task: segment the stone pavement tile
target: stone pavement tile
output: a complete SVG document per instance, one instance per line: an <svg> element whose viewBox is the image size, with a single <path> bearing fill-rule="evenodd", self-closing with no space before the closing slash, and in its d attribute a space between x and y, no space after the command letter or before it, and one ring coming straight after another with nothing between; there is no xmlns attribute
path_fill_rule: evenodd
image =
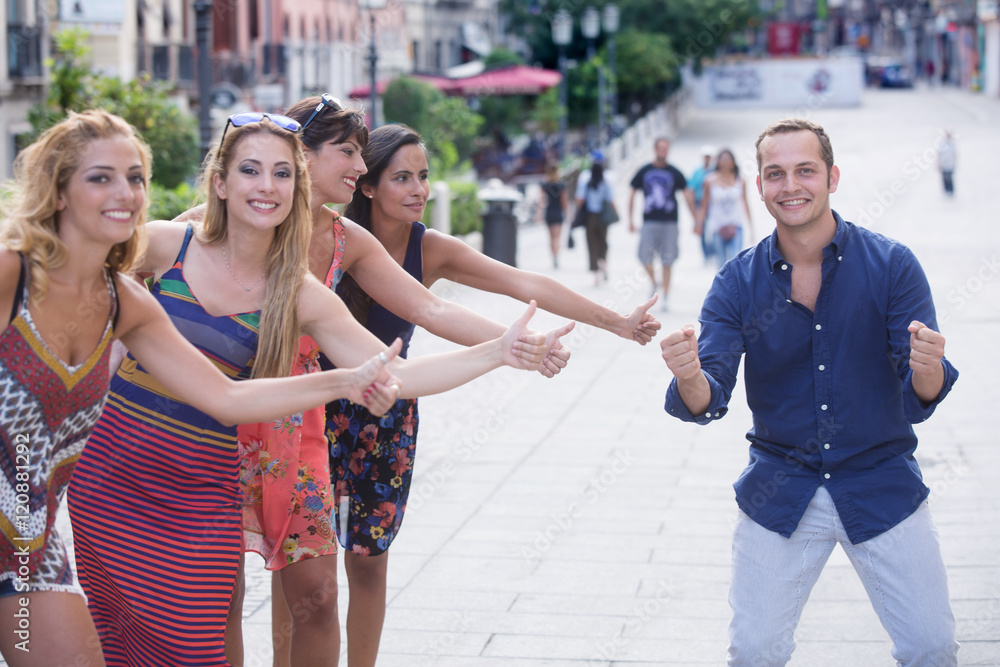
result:
<svg viewBox="0 0 1000 667"><path fill-rule="evenodd" d="M586 638L608 634L621 634L624 623L613 615L584 615L561 613L520 613L512 611L496 612L485 611L420 609L418 615L409 610L388 610L385 625L388 630L397 628L409 631L424 631L439 632L461 627L463 632L509 634L526 636L557 636L571 638Z"/></svg>
<svg viewBox="0 0 1000 667"><path fill-rule="evenodd" d="M429 595L407 587L399 591L391 597L391 607L395 610L423 610L432 609L452 611L460 613L475 611L506 611L512 608L518 597L517 592L501 591L441 590Z"/></svg>
<svg viewBox="0 0 1000 667"><path fill-rule="evenodd" d="M484 656L512 659L573 659L583 661L610 657L600 653L600 646L594 638L587 638L552 636L525 636L506 634L494 634L482 652Z"/></svg>
<svg viewBox="0 0 1000 667"><path fill-rule="evenodd" d="M985 666L996 667L1000 662L1000 658L998 658L997 635L995 635L987 641L964 641L959 637L960 648L958 656L960 665L964 667L979 666Z"/></svg>
<svg viewBox="0 0 1000 667"><path fill-rule="evenodd" d="M807 641L799 642L796 638L797 644L791 660L787 663L787 667L842 667L846 665L855 665L867 667L892 667L896 665L890 654L891 644L887 639L883 641Z"/></svg>
<svg viewBox="0 0 1000 667"><path fill-rule="evenodd" d="M452 657L443 655L423 656L407 654L387 654L383 650L379 656L378 667L468 667L473 664L477 667L610 667L610 663L604 661L558 660L547 660L532 658L522 660L507 658L476 657L472 663L468 657Z"/></svg>
<svg viewBox="0 0 1000 667"><path fill-rule="evenodd" d="M469 659L481 655L491 639L492 634L467 632L463 629L461 617L456 614L453 625L446 629L434 631L423 631L404 629L395 629L383 632L380 647L378 665L409 665L416 664L413 660L418 656L423 656L431 660L423 664L435 665L438 658L443 656L462 657Z"/></svg>
<svg viewBox="0 0 1000 667"><path fill-rule="evenodd" d="M981 641L994 639L1000 635L1000 596L997 591L998 582L991 582L983 591L981 599L972 599L954 600L952 604L953 610L956 617L957 633L960 641Z"/></svg>
<svg viewBox="0 0 1000 667"><path fill-rule="evenodd" d="M667 568L661 566L652 576L642 580L637 595L638 597L673 598L680 600L695 600L712 599L727 600L729 585L729 567L716 567L706 566L696 570L690 566Z"/></svg>

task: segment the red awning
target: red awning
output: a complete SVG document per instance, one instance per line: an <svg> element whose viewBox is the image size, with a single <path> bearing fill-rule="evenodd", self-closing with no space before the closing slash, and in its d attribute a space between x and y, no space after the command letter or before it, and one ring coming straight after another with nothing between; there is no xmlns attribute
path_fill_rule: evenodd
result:
<svg viewBox="0 0 1000 667"><path fill-rule="evenodd" d="M537 95L560 83L561 76L558 71L536 68L523 65L517 65L500 69L492 70L467 78L453 80L451 93L464 96L513 95Z"/></svg>
<svg viewBox="0 0 1000 667"><path fill-rule="evenodd" d="M446 94L466 96L511 95L537 95L554 86L558 85L561 80L561 74L557 71L520 65L483 72L475 76L458 79L454 79L416 74L411 76L417 79L429 83ZM348 92L348 98L365 100L370 97L370 85L360 85ZM376 81L376 93L382 96L391 80Z"/></svg>
<svg viewBox="0 0 1000 667"><path fill-rule="evenodd" d="M443 92L447 93L451 90L452 80L445 77L441 77L418 74L413 74L412 77L418 80L423 81L432 85ZM355 87L349 91L348 98L365 100L370 97L370 84L364 84ZM383 95L387 87L393 79L381 80L376 82L376 92L379 96Z"/></svg>

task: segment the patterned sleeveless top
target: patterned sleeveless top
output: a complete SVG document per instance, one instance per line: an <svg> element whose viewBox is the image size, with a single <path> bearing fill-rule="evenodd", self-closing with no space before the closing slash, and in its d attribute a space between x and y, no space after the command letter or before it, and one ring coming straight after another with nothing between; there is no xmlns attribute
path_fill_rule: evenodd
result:
<svg viewBox="0 0 1000 667"><path fill-rule="evenodd" d="M70 367L51 351L37 330L29 310L30 273L26 259L22 256L22 272L11 321L0 337L0 514L0 584L17 592L40 591L81 592L70 567L67 549L54 525L58 507L82 451L105 404L108 392L110 348L118 309L116 286L109 270L104 271L111 312L98 346L83 363Z"/></svg>

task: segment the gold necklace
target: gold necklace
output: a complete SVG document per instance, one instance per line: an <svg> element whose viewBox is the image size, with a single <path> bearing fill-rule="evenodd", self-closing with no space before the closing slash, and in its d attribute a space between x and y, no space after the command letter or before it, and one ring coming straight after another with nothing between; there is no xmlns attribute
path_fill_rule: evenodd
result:
<svg viewBox="0 0 1000 667"><path fill-rule="evenodd" d="M243 284L236 275L231 268L228 258L225 245L222 245L222 252L226 268L229 272L235 281L244 291L249 292L255 288L266 275L266 270L262 273L254 283L249 287L244 286Z"/></svg>

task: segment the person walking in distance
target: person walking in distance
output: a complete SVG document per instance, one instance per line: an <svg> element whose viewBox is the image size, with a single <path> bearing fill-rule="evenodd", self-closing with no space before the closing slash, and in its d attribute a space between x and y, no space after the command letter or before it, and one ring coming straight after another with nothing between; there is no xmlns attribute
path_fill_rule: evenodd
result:
<svg viewBox="0 0 1000 667"><path fill-rule="evenodd" d="M568 204L568 196L565 183L561 181L559 165L551 162L546 168L546 177L541 187L545 197L544 219L549 231L553 268L558 268L558 254L562 229Z"/></svg>
<svg viewBox="0 0 1000 667"><path fill-rule="evenodd" d="M688 184L694 195L696 217L701 212L702 204L703 186L705 179L713 170L712 161L716 152L711 145L703 145L700 150L701 165L694 170ZM703 227L700 233L702 251L706 265L711 258L715 249L707 237Z"/></svg>
<svg viewBox="0 0 1000 667"><path fill-rule="evenodd" d="M703 186L702 205L698 209L695 232L708 239L719 268L738 253L742 249L745 232L752 239L753 235L751 218L747 200L745 182L741 176L733 154L729 149L723 149L719 154L716 161L716 170L706 178Z"/></svg>
<svg viewBox="0 0 1000 667"><path fill-rule="evenodd" d="M657 284L654 262L658 255L662 266L662 281L660 285L662 292L661 308L666 310L671 277L671 268L678 255L678 207L676 194L682 191L692 217L696 212L694 195L681 171L666 161L671 142L662 136L654 141L655 157L653 161L639 169L632 180L628 209L629 232L636 231L633 212L636 194L641 190L643 194L643 222L640 232L638 255L652 283L651 295L657 292Z"/></svg>
<svg viewBox="0 0 1000 667"><path fill-rule="evenodd" d="M604 176L604 168L602 163L595 160L592 165L581 197L578 190L577 209L585 208L584 218L590 271L594 274L595 286L599 286L608 281L607 255L608 251L607 235L608 227L602 216L606 201L617 216L617 210L614 204L614 194L611 184Z"/></svg>
<svg viewBox="0 0 1000 667"><path fill-rule="evenodd" d="M951 130L945 130L939 143L938 152L938 165L942 175L943 185L945 193L950 196L954 196L954 183L953 179L956 166L956 144L953 136Z"/></svg>
<svg viewBox="0 0 1000 667"><path fill-rule="evenodd" d="M747 401L753 414L749 464L735 484L739 512L733 535L728 665L786 665L795 647L794 634L804 603L835 546L844 548L893 644L892 655L899 666L952 667L958 663L955 625L940 546L927 504L928 492L913 454L918 442L911 425L928 419L955 383L959 372L944 358L945 338L938 330L929 284L918 261L906 246L846 221L830 207L830 195L837 190L840 175L826 131L810 121L789 118L768 126L757 139L758 191L777 228L770 236L726 264L717 274L702 307L700 337L689 324L661 341L662 356L674 377L666 394L665 411L684 421L707 424L725 416L743 354Z"/></svg>

